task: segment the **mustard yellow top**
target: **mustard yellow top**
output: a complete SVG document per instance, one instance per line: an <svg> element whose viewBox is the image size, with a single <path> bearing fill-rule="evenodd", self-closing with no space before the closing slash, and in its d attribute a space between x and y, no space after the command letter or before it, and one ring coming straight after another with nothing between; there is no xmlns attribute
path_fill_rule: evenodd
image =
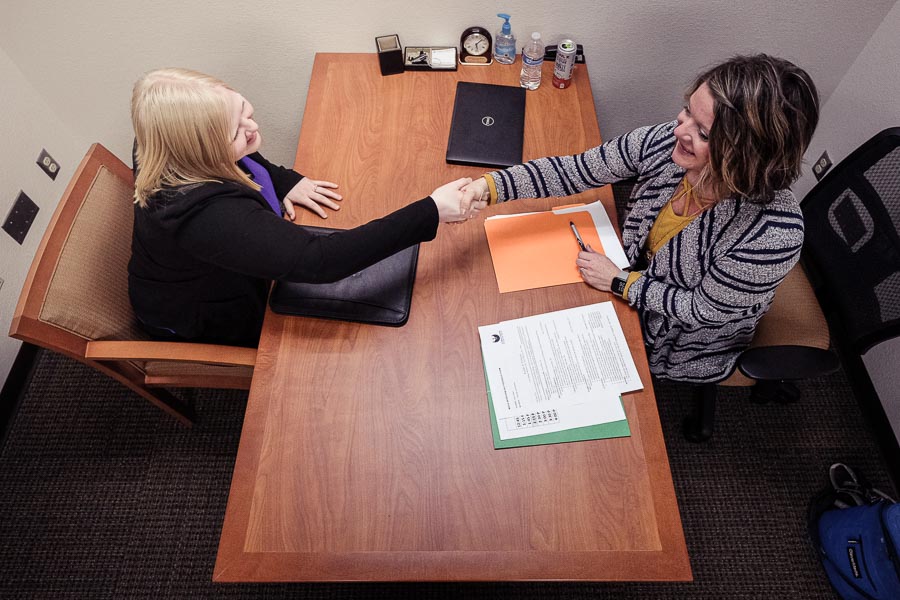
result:
<svg viewBox="0 0 900 600"><path fill-rule="evenodd" d="M648 262L665 244L699 216L706 207L696 197L693 187L685 178L681 182L682 192L671 199L661 210L649 233L645 250L646 257ZM632 284L643 275L639 270L629 274L623 294L624 299L628 300L628 292ZM679 199L683 196L687 196L683 215L676 214L672 205L674 201Z"/></svg>

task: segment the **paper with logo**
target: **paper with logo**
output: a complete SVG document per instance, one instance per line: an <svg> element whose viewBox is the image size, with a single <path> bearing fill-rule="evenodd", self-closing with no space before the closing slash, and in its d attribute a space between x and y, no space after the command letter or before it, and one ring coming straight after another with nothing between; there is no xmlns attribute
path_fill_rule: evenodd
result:
<svg viewBox="0 0 900 600"><path fill-rule="evenodd" d="M558 432L625 420L625 415L619 394L643 388L611 301L478 327L487 381L500 441Z"/></svg>
<svg viewBox="0 0 900 600"><path fill-rule="evenodd" d="M583 281L575 263L579 248L569 224L574 223L585 242L598 252L604 253L622 269L629 264L606 212L599 201L586 205L572 205L548 211L495 216L485 219L485 228L500 293L573 283L578 283Z"/></svg>

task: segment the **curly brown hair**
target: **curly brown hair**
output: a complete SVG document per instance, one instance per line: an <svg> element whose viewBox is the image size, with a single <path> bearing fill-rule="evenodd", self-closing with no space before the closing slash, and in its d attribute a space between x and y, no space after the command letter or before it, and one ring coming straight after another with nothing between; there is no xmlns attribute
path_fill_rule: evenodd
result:
<svg viewBox="0 0 900 600"><path fill-rule="evenodd" d="M686 95L688 99L702 84L706 83L715 101L713 122L709 134L710 162L708 166L708 178L723 188L722 192L759 203L769 203L777 190L787 188L799 178L803 156L810 142L819 118L819 96L813 81L806 72L789 61L761 54L746 56L737 56L700 74L691 85Z"/></svg>

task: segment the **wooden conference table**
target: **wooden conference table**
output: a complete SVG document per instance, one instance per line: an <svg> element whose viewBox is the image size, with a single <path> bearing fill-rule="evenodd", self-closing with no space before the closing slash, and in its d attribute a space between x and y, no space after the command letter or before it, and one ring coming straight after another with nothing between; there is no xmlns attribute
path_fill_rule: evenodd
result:
<svg viewBox="0 0 900 600"><path fill-rule="evenodd" d="M691 580L691 572L663 438L636 313L619 300L614 303L646 389L623 397L632 435L625 438L500 450L493 449L477 326L612 299L582 283L499 295L483 226L484 216L547 209L563 203L601 199L611 215L615 212L609 186L569 199L523 200L489 208L467 224L440 226L437 239L421 246L410 319L401 329L266 314L214 574L214 581L454 580ZM447 165L444 160L457 80L518 85L519 65L461 66L457 72L409 72L382 78L375 54L317 54L313 68L295 166L300 172L339 183L344 205L323 224L348 229L429 194L436 186L463 176L480 177L484 168ZM551 88L552 64L544 64L544 85L527 95L524 159L578 152L601 142L587 69L579 65L571 88ZM305 224L321 224L317 217L303 214Z"/></svg>

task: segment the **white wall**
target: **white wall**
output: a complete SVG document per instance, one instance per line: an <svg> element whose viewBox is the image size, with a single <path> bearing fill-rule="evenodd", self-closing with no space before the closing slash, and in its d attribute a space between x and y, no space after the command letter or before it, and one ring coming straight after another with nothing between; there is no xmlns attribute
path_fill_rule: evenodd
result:
<svg viewBox="0 0 900 600"><path fill-rule="evenodd" d="M826 149L835 164L876 133L886 128L900 126L900 74L897 69L900 58L900 2L891 10L852 65L822 109L820 125L808 153L810 164ZM900 338L874 348L863 358L896 435L900 440ZM802 198L813 186L816 180L810 173L794 186L794 191Z"/></svg>
<svg viewBox="0 0 900 600"><path fill-rule="evenodd" d="M83 151L68 128L54 113L30 84L5 52L0 49L0 135L4 141L0 146L0 220L4 220L21 189L40 207L36 218L24 243L20 245L4 232L0 232L0 277L6 281L0 291L0 387L4 383L21 343L7 336L20 291L41 238L72 173L83 155ZM43 147L60 163L60 170L54 182L35 163Z"/></svg>
<svg viewBox="0 0 900 600"><path fill-rule="evenodd" d="M842 78L835 90L826 98L820 114L820 123L806 156L811 165L826 149L835 164L876 133L888 127L900 126L900 13L900 1L889 12ZM801 199L817 182L810 170L792 188Z"/></svg>
<svg viewBox="0 0 900 600"><path fill-rule="evenodd" d="M397 32L404 45L438 44L457 45L461 29L476 23L496 30L501 22L494 13L509 12L521 46L531 31L540 30L551 44L565 35L585 45L602 132L608 137L649 122L672 118L680 106L683 86L702 67L738 52L765 51L792 59L808 69L827 98L896 0L797 1L749 0L742 2L635 0L575 0L565 3L510 0L493 5L473 0L450 2L401 0L314 2L214 0L158 0L151 2L128 0L47 0L43 2L3 1L0 44L47 102L84 142L101 141L124 159L130 155L128 105L130 86L141 72L160 66L188 66L220 76L252 99L265 135L268 158L289 164L293 159L314 52L373 52L375 36Z"/></svg>
<svg viewBox="0 0 900 600"><path fill-rule="evenodd" d="M896 0L821 0L723 2L696 0L575 0L565 3L510 0L494 5L468 0L452 2L394 0L317 2L180 0L47 0L40 2L0 0L0 45L5 61L0 67L0 135L16 142L1 150L0 162L23 165L4 173L0 210L19 187L36 186L30 165L43 145L66 167L52 191L33 188L46 219L76 161L92 141L100 141L126 161L130 158L131 135L128 106L132 82L144 71L161 66L188 66L222 77L252 100L265 137L264 153L273 161L292 164L315 52L373 52L375 36L398 32L403 45L456 45L464 27L477 24L496 30L501 22L494 13L508 11L520 47L532 30L540 30L549 44L568 36L585 45L601 130L607 139L639 125L671 119L680 107L683 87L700 68L739 52L764 51L791 59L809 71L827 100ZM0 294L0 315L11 313L19 289L8 273L26 270L32 256L24 249L8 258L4 250L0 274L7 282ZM11 88L24 95L8 111L6 97ZM36 244L44 229L38 222L25 245ZM0 366L9 358L0 352Z"/></svg>

